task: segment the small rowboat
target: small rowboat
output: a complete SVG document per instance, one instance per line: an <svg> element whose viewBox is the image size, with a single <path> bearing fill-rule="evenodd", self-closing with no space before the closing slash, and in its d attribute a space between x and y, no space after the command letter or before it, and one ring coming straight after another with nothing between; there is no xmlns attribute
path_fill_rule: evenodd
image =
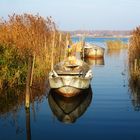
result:
<svg viewBox="0 0 140 140"><path fill-rule="evenodd" d="M78 95L81 91L81 90L89 88L90 82L92 78L92 72L88 64L84 62L81 60L76 59L73 61L68 60L58 63L58 64L54 66L54 68L49 74L49 78L50 88L55 90L56 92L65 97L70 97Z"/></svg>
<svg viewBox="0 0 140 140"><path fill-rule="evenodd" d="M84 51L80 54L82 55L83 54L85 55L82 57L93 58L103 58L104 56L104 51L105 49L96 45L88 43L85 43L85 46L82 48L85 49L81 51Z"/></svg>

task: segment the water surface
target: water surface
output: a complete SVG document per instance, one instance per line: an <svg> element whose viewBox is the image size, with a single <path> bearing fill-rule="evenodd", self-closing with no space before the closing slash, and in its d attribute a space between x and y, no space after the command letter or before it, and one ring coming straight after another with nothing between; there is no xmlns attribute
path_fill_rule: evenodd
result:
<svg viewBox="0 0 140 140"><path fill-rule="evenodd" d="M115 51L107 51L106 49L104 60L86 60L90 64L93 71L94 76L91 82L91 90L85 91L82 95L77 97L70 100L67 100L52 93L48 96L47 92L43 93L43 94L38 91L36 95L31 104L30 111L26 111L24 107L24 96L20 97L16 95L12 97L12 90L6 93L6 98L0 95L0 136L1 140L5 139L18 140L32 139L33 140L46 139L53 140L57 139L66 140L78 140L76 139L85 140L97 140L101 139L112 140L112 139L121 140L127 139L128 140L140 140L140 100L139 91L133 93L130 87L129 89L129 80L127 62L127 50ZM105 45L106 39L94 39L93 43Z"/></svg>

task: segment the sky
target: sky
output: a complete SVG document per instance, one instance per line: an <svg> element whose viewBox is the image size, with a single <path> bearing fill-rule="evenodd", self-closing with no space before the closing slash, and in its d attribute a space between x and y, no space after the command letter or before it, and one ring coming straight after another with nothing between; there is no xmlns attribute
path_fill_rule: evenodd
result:
<svg viewBox="0 0 140 140"><path fill-rule="evenodd" d="M0 0L0 17L4 17L6 19L8 15L12 15L13 13L20 14L25 13L34 14L39 14L39 15L44 17L45 18L51 16L54 20L57 25L58 29L63 30L69 31L72 30L131 30L140 25L140 0Z"/></svg>

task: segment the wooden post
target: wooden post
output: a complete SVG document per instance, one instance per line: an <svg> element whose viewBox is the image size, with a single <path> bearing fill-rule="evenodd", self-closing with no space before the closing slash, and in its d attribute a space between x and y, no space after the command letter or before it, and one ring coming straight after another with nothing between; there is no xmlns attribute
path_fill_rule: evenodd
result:
<svg viewBox="0 0 140 140"><path fill-rule="evenodd" d="M30 87L28 86L26 86L25 101L25 108L26 110L30 108Z"/></svg>
<svg viewBox="0 0 140 140"><path fill-rule="evenodd" d="M35 54L34 52L32 60L31 73L30 86L32 86L33 78L34 69L35 59Z"/></svg>
<svg viewBox="0 0 140 140"><path fill-rule="evenodd" d="M53 54L54 56L54 52L55 40L55 32L54 30L52 41L52 47L51 60L51 70L53 70L54 61L53 57L54 58Z"/></svg>
<svg viewBox="0 0 140 140"><path fill-rule="evenodd" d="M29 56L28 59L28 68L26 81L26 85L25 98L25 106L27 110L30 106L30 85L31 77L31 73L32 69L31 71L32 67L31 69L32 65L32 56Z"/></svg>
<svg viewBox="0 0 140 140"><path fill-rule="evenodd" d="M85 54L84 53L84 49L85 41L84 43L85 34L82 38L82 52L83 62L84 60Z"/></svg>
<svg viewBox="0 0 140 140"><path fill-rule="evenodd" d="M59 37L59 46L58 46L60 50L59 56L60 54L59 59L59 63L61 60L61 54L62 56L61 51L62 47L60 46L61 44L62 36L60 32Z"/></svg>
<svg viewBox="0 0 140 140"><path fill-rule="evenodd" d="M137 59L135 59L134 62L134 71L138 70L137 69Z"/></svg>
<svg viewBox="0 0 140 140"><path fill-rule="evenodd" d="M67 56L67 48L69 44L68 35L67 33L66 37L66 41L65 52L65 60Z"/></svg>
<svg viewBox="0 0 140 140"><path fill-rule="evenodd" d="M46 36L45 37L44 47L45 49L45 60L46 58L45 62L47 63L47 59L48 61L47 56L48 58L47 51L47 47Z"/></svg>

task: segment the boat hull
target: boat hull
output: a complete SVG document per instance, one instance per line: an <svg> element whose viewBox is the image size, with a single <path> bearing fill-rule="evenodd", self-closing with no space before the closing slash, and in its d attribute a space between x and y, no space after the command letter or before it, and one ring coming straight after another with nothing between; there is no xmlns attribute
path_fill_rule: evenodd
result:
<svg viewBox="0 0 140 140"><path fill-rule="evenodd" d="M91 79L92 78L85 78L77 76L59 76L57 77L49 78L50 86L53 90L54 88L56 92L65 97L70 97L78 95L81 91L81 90L89 88L90 83Z"/></svg>
<svg viewBox="0 0 140 140"><path fill-rule="evenodd" d="M102 58L104 57L104 49L99 49L89 48L85 48L84 51L84 56L88 58L97 58L95 59L99 58L97 59Z"/></svg>
<svg viewBox="0 0 140 140"><path fill-rule="evenodd" d="M57 89L54 90L60 95L66 97L70 97L77 96L81 91L81 89L78 89L74 87L65 86Z"/></svg>

